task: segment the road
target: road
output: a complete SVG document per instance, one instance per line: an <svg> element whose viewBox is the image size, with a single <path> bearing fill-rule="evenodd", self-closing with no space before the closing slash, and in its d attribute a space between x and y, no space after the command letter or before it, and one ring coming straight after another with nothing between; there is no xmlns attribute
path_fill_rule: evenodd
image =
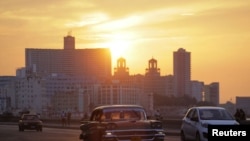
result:
<svg viewBox="0 0 250 141"><path fill-rule="evenodd" d="M20 132L18 131L18 127L15 125L0 125L0 140L3 141L80 141L79 138L80 130L70 129L49 128L46 128L44 127L42 132L38 132L34 130L25 130L24 132ZM165 141L180 141L180 137L178 136L166 136Z"/></svg>

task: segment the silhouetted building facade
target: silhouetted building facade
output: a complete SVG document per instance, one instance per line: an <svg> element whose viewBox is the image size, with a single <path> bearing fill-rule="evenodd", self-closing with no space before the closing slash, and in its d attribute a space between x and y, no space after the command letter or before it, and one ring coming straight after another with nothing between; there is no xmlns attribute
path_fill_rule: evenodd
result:
<svg viewBox="0 0 250 141"><path fill-rule="evenodd" d="M250 108L249 110L250 104L250 97L248 96L236 96L236 108L241 109L244 111L247 117L250 117Z"/></svg>
<svg viewBox="0 0 250 141"><path fill-rule="evenodd" d="M126 60L124 58L120 57L117 61L117 66L114 70L114 76L112 76L116 79L121 79L119 80L127 79L129 76L129 68L126 67Z"/></svg>
<svg viewBox="0 0 250 141"><path fill-rule="evenodd" d="M185 49L181 48L179 48L178 51L174 52L173 55L173 64L174 86L174 90L175 96L179 97L182 96L186 95L191 97L191 59L190 55L191 53L186 51Z"/></svg>
<svg viewBox="0 0 250 141"><path fill-rule="evenodd" d="M174 96L174 85L173 80L174 82L174 76L172 75L165 75L167 76L163 76L166 81L165 80L166 84L165 88L166 90L166 96Z"/></svg>
<svg viewBox="0 0 250 141"><path fill-rule="evenodd" d="M26 69L31 71L36 74L40 76L44 76L55 73L64 74L74 76L79 76L89 78L89 77L99 79L110 79L111 75L111 51L107 48L82 49L75 49L75 44L74 37L70 36L66 36L68 37L64 37L64 49L37 49L27 48L25 51L25 65Z"/></svg>
<svg viewBox="0 0 250 141"><path fill-rule="evenodd" d="M218 82L214 82L208 85L205 85L204 88L204 101L210 102L211 103L217 106L219 105L219 84Z"/></svg>
<svg viewBox="0 0 250 141"><path fill-rule="evenodd" d="M204 82L198 81L199 80L194 80L192 81L191 82L192 88L192 92L191 97L195 98L197 102L203 101L203 94L204 86Z"/></svg>
<svg viewBox="0 0 250 141"><path fill-rule="evenodd" d="M73 36L67 35L69 36L64 37L64 48L65 50L68 49L74 50L75 48L75 38Z"/></svg>
<svg viewBox="0 0 250 141"><path fill-rule="evenodd" d="M165 95L166 93L166 81L165 77L161 77L160 74L160 70L157 66L157 60L153 58L148 61L148 68L146 70L144 82L144 93L147 95L154 94Z"/></svg>

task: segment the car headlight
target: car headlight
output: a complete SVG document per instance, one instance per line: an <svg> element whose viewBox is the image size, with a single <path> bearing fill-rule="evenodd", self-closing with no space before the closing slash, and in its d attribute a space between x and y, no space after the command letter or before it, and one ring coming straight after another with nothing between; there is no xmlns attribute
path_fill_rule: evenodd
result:
<svg viewBox="0 0 250 141"><path fill-rule="evenodd" d="M156 129L161 129L162 127L162 123L160 122L151 122L151 128Z"/></svg>
<svg viewBox="0 0 250 141"><path fill-rule="evenodd" d="M106 132L106 135L111 136L112 134L112 132Z"/></svg>
<svg viewBox="0 0 250 141"><path fill-rule="evenodd" d="M161 131L158 131L158 134L163 135L165 135L165 132Z"/></svg>

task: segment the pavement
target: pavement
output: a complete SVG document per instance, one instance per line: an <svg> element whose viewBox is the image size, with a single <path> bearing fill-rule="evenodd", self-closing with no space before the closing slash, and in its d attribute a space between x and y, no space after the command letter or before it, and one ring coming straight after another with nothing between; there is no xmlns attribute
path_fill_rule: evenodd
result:
<svg viewBox="0 0 250 141"><path fill-rule="evenodd" d="M61 126L63 125L58 123L44 122L43 125L43 127L53 128L64 129L69 129L80 130L80 124L73 123L69 125ZM165 132L166 135L169 136L179 136L179 134L180 130L175 128L164 128ZM13 122L0 122L0 125L17 125L17 123Z"/></svg>

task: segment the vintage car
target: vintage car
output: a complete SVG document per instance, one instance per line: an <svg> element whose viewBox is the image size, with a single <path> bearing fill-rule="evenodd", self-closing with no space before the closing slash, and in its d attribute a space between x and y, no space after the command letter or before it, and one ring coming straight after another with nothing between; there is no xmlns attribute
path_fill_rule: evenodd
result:
<svg viewBox="0 0 250 141"><path fill-rule="evenodd" d="M18 123L18 125L19 131L23 131L27 129L27 130L31 130L42 131L43 126L43 122L39 119L38 115L34 114L23 114L21 117L21 118Z"/></svg>
<svg viewBox="0 0 250 141"><path fill-rule="evenodd" d="M107 106L102 106L95 108L92 112L89 120L81 124L80 127L81 133L79 137L81 140L88 141L164 141L165 134L162 125L161 121L157 120L148 120L146 113L143 107L138 105L105 105Z"/></svg>

